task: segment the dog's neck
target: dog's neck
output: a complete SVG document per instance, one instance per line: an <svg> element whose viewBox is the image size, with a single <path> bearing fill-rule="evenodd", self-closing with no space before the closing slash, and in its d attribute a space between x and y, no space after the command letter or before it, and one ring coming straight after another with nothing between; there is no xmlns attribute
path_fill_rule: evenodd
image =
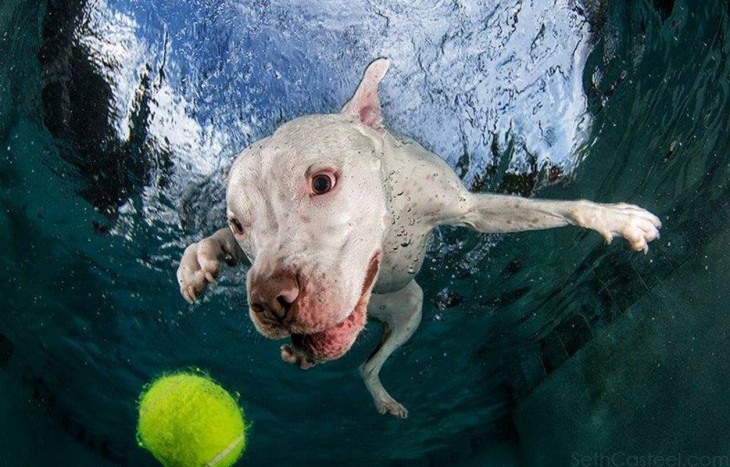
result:
<svg viewBox="0 0 730 467"><path fill-rule="evenodd" d="M429 174L429 161L423 160L421 165L414 168L413 159L413 148L422 149L415 141L386 131L382 137L383 147L381 169L388 211L383 239L383 258L378 279L374 289L375 293L385 293L402 288L411 281L422 266L426 242L433 225L424 221L423 213L424 207L420 201L423 196L423 191L429 188L420 182Z"/></svg>

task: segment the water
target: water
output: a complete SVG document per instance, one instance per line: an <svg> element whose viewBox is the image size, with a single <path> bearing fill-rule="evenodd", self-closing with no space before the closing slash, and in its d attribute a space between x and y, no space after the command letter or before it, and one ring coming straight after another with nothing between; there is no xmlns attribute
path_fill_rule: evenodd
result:
<svg viewBox="0 0 730 467"><path fill-rule="evenodd" d="M721 350L727 346L728 187L730 47L727 2L632 2L518 1L446 3L320 2L317 6L268 2L30 2L7 0L0 5L0 237L3 243L0 328L1 464L6 465L155 465L135 443L136 398L145 382L163 371L193 366L203 368L239 396L253 427L244 461L251 465L328 464L345 460L353 464L569 465L575 454L608 453L730 455L728 411L722 392L729 372ZM383 368L383 381L411 411L407 422L377 415L356 371L379 337L374 324L344 359L302 374L278 361L278 344L259 336L245 315L244 270L230 271L201 304L189 308L178 294L173 273L183 245L222 225L223 172L236 153L283 122L304 113L337 111L352 93L367 62L385 55L394 63L381 88L387 125L415 138L450 162L472 190L638 203L659 214L666 226L646 257L630 252L621 241L606 247L598 235L569 229L497 237L448 228L437 231L419 281L426 295L422 328Z"/></svg>

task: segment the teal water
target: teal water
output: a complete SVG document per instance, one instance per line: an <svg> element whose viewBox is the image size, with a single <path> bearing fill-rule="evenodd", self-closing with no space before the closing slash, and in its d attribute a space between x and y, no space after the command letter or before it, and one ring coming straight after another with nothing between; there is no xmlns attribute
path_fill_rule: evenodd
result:
<svg viewBox="0 0 730 467"><path fill-rule="evenodd" d="M5 465L154 465L154 459L135 445L136 398L145 383L162 372L191 366L204 369L236 393L253 425L243 464L256 465L566 465L593 455L730 456L730 409L724 396L730 370L725 354L730 332L728 285L730 116L730 5L724 1L585 2L542 17L551 2L496 2L494 9L470 3L402 6L365 2L343 9L303 11L265 2L247 7L231 2L164 4L127 2L48 3L7 0L0 5L0 272L0 464ZM666 225L646 256L633 253L620 240L606 247L597 234L568 229L493 237L447 228L437 233L419 280L425 291L424 321L415 337L384 367L382 379L411 411L405 422L376 414L356 371L379 337L375 324L344 359L303 374L279 362L278 345L257 334L244 312L243 270L229 272L216 292L193 308L178 295L174 272L183 244L220 224L220 171L236 152L287 119L306 112L334 111L353 87L365 62L382 53L401 63L384 85L386 118L394 128L417 137L455 166L471 189L641 204L659 215ZM411 28L404 17L444 25L432 34ZM91 41L93 26L115 36L105 44ZM129 52L143 42L143 60ZM241 37L234 33L244 19L248 25ZM253 65L251 56L271 66Z"/></svg>

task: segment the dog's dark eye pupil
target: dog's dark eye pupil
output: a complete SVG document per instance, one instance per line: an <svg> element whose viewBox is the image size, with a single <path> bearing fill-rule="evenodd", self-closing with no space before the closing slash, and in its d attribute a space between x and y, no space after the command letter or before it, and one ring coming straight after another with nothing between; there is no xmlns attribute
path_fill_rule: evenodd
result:
<svg viewBox="0 0 730 467"><path fill-rule="evenodd" d="M317 175L312 180L312 188L315 194L323 194L327 192L331 189L331 181L329 177L325 175Z"/></svg>

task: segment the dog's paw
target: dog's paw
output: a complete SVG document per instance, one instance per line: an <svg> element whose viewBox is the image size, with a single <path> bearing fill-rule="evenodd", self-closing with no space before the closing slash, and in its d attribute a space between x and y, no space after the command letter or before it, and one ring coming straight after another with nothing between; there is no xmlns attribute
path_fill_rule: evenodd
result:
<svg viewBox="0 0 730 467"><path fill-rule="evenodd" d="M660 237L659 230L662 225L658 217L646 210L637 206L623 203L618 204L612 204L592 205L597 207L582 209L575 213L578 225L595 230L603 236L607 244L610 244L614 237L619 236L625 238L629 243L632 249L648 253L648 243Z"/></svg>
<svg viewBox="0 0 730 467"><path fill-rule="evenodd" d="M377 411L381 414L390 414L402 419L407 418L408 414L407 410L404 406L393 399L389 398L390 399L382 399L375 402L376 407Z"/></svg>
<svg viewBox="0 0 730 467"><path fill-rule="evenodd" d="M316 362L311 359L302 352L295 348L287 344L281 346L281 356L282 360L288 363L297 365L301 369L306 370L311 368L315 366Z"/></svg>
<svg viewBox="0 0 730 467"><path fill-rule="evenodd" d="M186 248L177 271L177 277L180 287L180 291L182 295L189 303L193 303L209 284L216 285L217 283L216 279L221 269L221 265L218 258L222 251L220 245L216 241L209 238L205 238L199 242L191 244Z"/></svg>

